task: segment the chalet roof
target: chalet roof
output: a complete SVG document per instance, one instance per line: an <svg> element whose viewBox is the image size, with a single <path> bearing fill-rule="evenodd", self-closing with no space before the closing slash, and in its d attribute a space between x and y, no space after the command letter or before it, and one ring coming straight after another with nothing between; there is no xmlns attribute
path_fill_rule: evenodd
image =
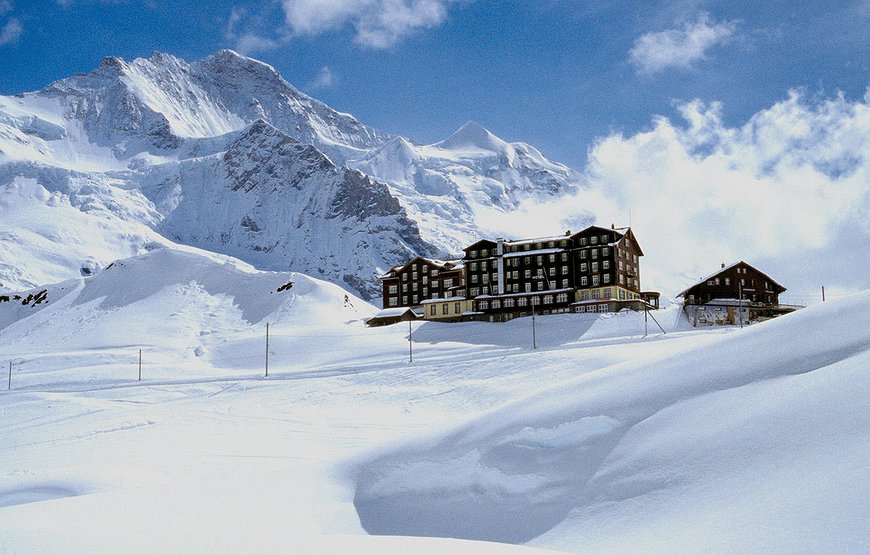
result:
<svg viewBox="0 0 870 555"><path fill-rule="evenodd" d="M497 245L496 241L488 239L481 239L463 249L463 251L468 251L476 248L483 245L491 246L495 246Z"/></svg>
<svg viewBox="0 0 870 555"><path fill-rule="evenodd" d="M744 261L740 260L724 267L719 270L718 271L703 278L677 295L677 297L683 297L687 294L689 290L699 285L702 285L708 281L715 278L725 272L741 264L749 268L763 276L775 286L780 288L782 293L786 288L777 282L771 277Z"/></svg>
<svg viewBox="0 0 870 555"><path fill-rule="evenodd" d="M420 302L421 305L430 304L442 303L447 302L455 302L464 301L467 299L463 296L455 296L451 297L439 298L425 299Z"/></svg>
<svg viewBox="0 0 870 555"><path fill-rule="evenodd" d="M394 277L396 273L402 270L412 264L418 262L426 263L438 267L443 270L461 269L464 265L464 261L460 259L458 260L448 260L430 259L418 256L403 264L394 267L378 278L382 280Z"/></svg>

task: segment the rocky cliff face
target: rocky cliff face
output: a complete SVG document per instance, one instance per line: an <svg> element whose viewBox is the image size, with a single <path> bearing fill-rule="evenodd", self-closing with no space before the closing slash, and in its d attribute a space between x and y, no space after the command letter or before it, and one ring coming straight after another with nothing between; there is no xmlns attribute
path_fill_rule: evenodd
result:
<svg viewBox="0 0 870 555"><path fill-rule="evenodd" d="M40 91L0 99L0 217L0 284L28 286L77 275L83 267L98 268L116 258L138 254L159 243L179 242L236 256L263 268L300 271L339 282L369 297L379 295L378 274L414 255L441 256L457 254L465 243L488 233L475 216L482 209L510 213L524 202L553 198L575 191L579 180L569 168L550 162L528 144L504 142L476 124L467 124L447 140L428 146L384 134L297 91L267 64L225 50L192 64L161 52L129 62L109 57L96 70L53 83ZM39 220L18 217L25 209L39 215Z"/></svg>

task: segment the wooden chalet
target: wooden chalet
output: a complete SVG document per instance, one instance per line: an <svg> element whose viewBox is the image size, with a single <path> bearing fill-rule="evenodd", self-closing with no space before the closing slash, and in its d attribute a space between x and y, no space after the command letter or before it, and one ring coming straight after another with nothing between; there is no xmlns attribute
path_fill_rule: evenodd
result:
<svg viewBox="0 0 870 555"><path fill-rule="evenodd" d="M693 325L729 324L746 323L753 320L768 318L792 311L799 307L779 305L779 295L787 289L764 273L745 262L741 261L727 266L723 263L719 271L704 278L678 295L684 298L684 309Z"/></svg>

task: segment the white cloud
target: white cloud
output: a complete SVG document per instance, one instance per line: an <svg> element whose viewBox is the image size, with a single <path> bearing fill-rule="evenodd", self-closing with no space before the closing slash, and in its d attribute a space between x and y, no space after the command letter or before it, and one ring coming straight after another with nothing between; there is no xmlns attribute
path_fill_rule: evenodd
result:
<svg viewBox="0 0 870 555"><path fill-rule="evenodd" d="M236 38L235 48L241 55L249 55L253 53L273 50L282 44L279 40L263 37L253 33L245 33Z"/></svg>
<svg viewBox="0 0 870 555"><path fill-rule="evenodd" d="M630 59L642 73L653 73L670 68L688 68L695 62L704 58L707 51L711 48L726 41L736 33L737 27L735 22L712 23L708 15L702 13L695 22L684 22L680 28L645 34L638 38L630 52Z"/></svg>
<svg viewBox="0 0 870 555"><path fill-rule="evenodd" d="M306 87L307 89L314 90L329 88L333 86L337 83L338 78L328 66L323 66L317 73L314 78Z"/></svg>
<svg viewBox="0 0 870 555"><path fill-rule="evenodd" d="M422 29L438 26L446 19L448 3L453 0L283 0L285 19L292 32L297 35L313 36L350 25L356 29L355 42L362 46L373 48L388 48L410 35Z"/></svg>
<svg viewBox="0 0 870 555"><path fill-rule="evenodd" d="M10 18L0 30L0 45L12 44L17 42L23 31L23 27L22 26L17 18Z"/></svg>

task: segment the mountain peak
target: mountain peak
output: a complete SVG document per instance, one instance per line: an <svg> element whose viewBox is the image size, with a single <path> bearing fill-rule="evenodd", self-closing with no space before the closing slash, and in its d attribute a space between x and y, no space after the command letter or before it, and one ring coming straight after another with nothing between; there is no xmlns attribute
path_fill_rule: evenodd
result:
<svg viewBox="0 0 870 555"><path fill-rule="evenodd" d="M509 144L499 138L478 123L472 121L468 121L463 125L447 139L436 145L442 148L449 149L474 148L496 152L503 152L509 148Z"/></svg>

